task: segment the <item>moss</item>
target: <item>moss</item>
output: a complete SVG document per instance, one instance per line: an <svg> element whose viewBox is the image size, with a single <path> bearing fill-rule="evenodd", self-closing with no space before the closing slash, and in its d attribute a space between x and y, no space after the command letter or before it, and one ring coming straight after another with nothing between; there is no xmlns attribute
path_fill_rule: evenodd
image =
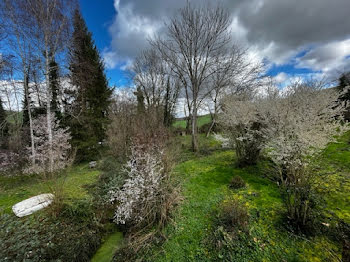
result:
<svg viewBox="0 0 350 262"><path fill-rule="evenodd" d="M121 244L123 237L122 233L120 232L116 232L108 236L108 237L103 243L92 258L91 262L108 262L112 261L114 255L119 244L120 245Z"/></svg>

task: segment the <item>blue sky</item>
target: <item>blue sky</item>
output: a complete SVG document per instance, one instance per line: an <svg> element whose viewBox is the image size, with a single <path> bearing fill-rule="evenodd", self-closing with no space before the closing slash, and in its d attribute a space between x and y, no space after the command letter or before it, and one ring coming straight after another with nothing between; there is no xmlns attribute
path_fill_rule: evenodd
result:
<svg viewBox="0 0 350 262"><path fill-rule="evenodd" d="M112 24L117 14L115 9L113 0L104 0L100 1L92 0L80 0L80 5L83 16L85 20L90 31L93 33L93 37L96 45L102 54L105 49L110 45L112 38L108 31L109 28ZM107 69L106 73L110 83L110 85L123 86L127 84L127 83L124 71L117 68Z"/></svg>
<svg viewBox="0 0 350 262"><path fill-rule="evenodd" d="M223 4L232 15L233 19L232 28L233 37L244 46L248 46L255 59L265 62L267 66L266 74L272 76L283 85L289 78L314 76L321 77L326 77L333 80L341 73L350 70L350 20L347 15L350 8L350 0L336 0L332 1L324 0L293 1L271 0L221 0ZM85 0L80 0L83 15L106 64L106 72L111 85L122 86L127 86L128 82L124 70L132 61L139 51L148 46L147 39L162 31L164 23L180 8L185 4L187 0L105 0L101 1ZM206 0L191 0L191 2L202 3Z"/></svg>

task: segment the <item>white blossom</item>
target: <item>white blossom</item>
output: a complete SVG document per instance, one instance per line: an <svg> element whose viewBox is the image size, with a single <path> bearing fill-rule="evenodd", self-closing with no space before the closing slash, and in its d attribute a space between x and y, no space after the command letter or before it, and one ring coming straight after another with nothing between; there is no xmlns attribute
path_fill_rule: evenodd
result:
<svg viewBox="0 0 350 262"><path fill-rule="evenodd" d="M117 208L114 215L114 221L119 224L124 224L128 222L132 222L137 223L143 220L145 215L143 211L147 211L146 207L151 205L156 199L162 181L164 177L163 172L164 168L162 162L163 151L154 146L147 147L143 146L132 146L131 155L129 160L124 167L124 170L128 176L123 187L117 190L112 190L109 192L110 196L110 201L118 204Z"/></svg>
<svg viewBox="0 0 350 262"><path fill-rule="evenodd" d="M27 173L42 173L46 172L50 170L50 153L51 153L47 130L47 121L46 115L42 115L37 118L33 121L34 141L36 150L35 159L35 164L28 167L25 171ZM52 135L52 145L53 171L57 171L66 167L69 160L69 155L71 148L69 140L71 139L70 133L68 132L68 128L61 128L59 125L59 121L55 117L53 113L51 117ZM30 159L34 156L30 155Z"/></svg>

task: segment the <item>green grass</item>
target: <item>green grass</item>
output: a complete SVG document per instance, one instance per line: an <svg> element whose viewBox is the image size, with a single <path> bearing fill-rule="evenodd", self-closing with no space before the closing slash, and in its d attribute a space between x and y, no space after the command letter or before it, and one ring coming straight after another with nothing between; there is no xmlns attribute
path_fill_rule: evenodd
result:
<svg viewBox="0 0 350 262"><path fill-rule="evenodd" d="M350 223L350 150L350 132L348 132L337 140L335 143L330 143L320 156L316 163L318 166L318 174L320 189L325 197L327 205L327 210L337 215L341 219L345 220L345 222Z"/></svg>
<svg viewBox="0 0 350 262"><path fill-rule="evenodd" d="M204 116L199 116L198 119L198 123L197 121L198 128L199 128L205 124L209 123L211 122L211 118L210 115L202 115ZM176 120L174 124L172 125L175 127L187 128L186 127L186 120Z"/></svg>
<svg viewBox="0 0 350 262"><path fill-rule="evenodd" d="M176 262L187 261L223 261L207 242L214 232L218 208L222 202L232 198L237 198L244 202L248 209L250 216L250 224L249 237L254 240L251 245L243 247L236 261L340 261L341 249L339 245L323 235L317 235L307 237L293 234L286 229L283 218L286 210L283 204L278 185L265 178L264 161L255 167L239 168L235 166L235 152L221 150L220 144L211 137L200 135L199 142L201 150L197 153L190 152L191 136L178 137L177 143L182 145L180 160L174 170L174 174L180 182L183 199L177 208L173 213L172 222L167 225L163 232L166 238L164 243L153 247L147 261L172 261ZM338 143L331 143L323 152L318 160L316 170L326 202L326 208L348 223L350 222L350 146L348 142L350 138L350 132L340 138ZM0 207L9 213L12 205L31 196L47 192L53 181L41 182L35 177L31 176L5 177L0 177ZM65 192L69 202L78 199L90 198L85 187L96 182L99 174L99 170L91 170L85 165L73 167L68 173L65 182ZM117 232L107 237L91 261L111 261L116 249L121 243L123 237L121 233ZM235 174L241 176L247 184L245 188L234 190L228 188L229 182ZM56 181L62 182L62 177Z"/></svg>
<svg viewBox="0 0 350 262"><path fill-rule="evenodd" d="M341 252L339 244L332 241L325 236L319 235L308 237L292 234L285 228L283 219L285 212L278 185L263 177L263 163L259 166L241 169L234 166L235 154L231 151L216 150L208 156L192 155L192 159L178 164L174 171L182 183L182 193L184 200L174 213L173 222L166 227L164 231L167 240L164 244L153 248L147 261L223 261L208 245L208 239L212 235L218 207L221 202L231 198L239 198L247 205L251 219L249 236L254 240L253 246L244 246L236 261L339 261ZM228 189L229 182L235 174L241 176L247 184L246 188L238 190L232 190ZM339 200L345 203L337 207L339 212L347 212L346 200L339 199L343 195L339 194L334 196L334 201ZM344 156L337 155L336 160L343 159ZM188 138L184 137L185 145ZM347 196L349 191L343 191Z"/></svg>
<svg viewBox="0 0 350 262"><path fill-rule="evenodd" d="M326 161L330 164L339 169L344 170L350 171L350 131L349 131L339 138L338 138L337 142L331 143L329 144L322 154L322 159Z"/></svg>
<svg viewBox="0 0 350 262"><path fill-rule="evenodd" d="M95 169L89 169L87 165L78 165L69 169L66 176L62 176L55 180L45 181L36 176L18 176L8 177L0 176L0 210L2 209L7 213L11 212L11 207L18 202L33 196L43 193L48 193L53 185L57 183L61 184L64 183L64 191L67 201L73 201L77 199L89 198L90 196L87 191L86 186L90 185L96 182L100 172Z"/></svg>
<svg viewBox="0 0 350 262"><path fill-rule="evenodd" d="M91 262L108 262L112 261L114 255L118 246L119 245L120 245L123 239L123 236L121 232L116 232L112 234L103 242L103 243L91 260Z"/></svg>

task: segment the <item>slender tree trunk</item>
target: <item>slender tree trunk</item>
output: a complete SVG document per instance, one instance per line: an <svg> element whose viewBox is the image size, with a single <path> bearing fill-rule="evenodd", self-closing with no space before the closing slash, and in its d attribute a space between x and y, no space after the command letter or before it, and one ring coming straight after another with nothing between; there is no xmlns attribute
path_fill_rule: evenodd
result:
<svg viewBox="0 0 350 262"><path fill-rule="evenodd" d="M50 61L49 52L47 45L46 44L45 57L45 77L46 81L47 97L47 130L49 146L49 171L53 173L53 154L52 150L53 144L52 129L51 122L52 124L51 115L51 92L49 74L50 67L49 65Z"/></svg>
<svg viewBox="0 0 350 262"><path fill-rule="evenodd" d="M33 127L33 123L31 111L31 103L29 93L29 74L28 70L24 69L24 89L27 102L27 107L29 122L30 133L31 143L31 157L32 165L36 164L35 163L36 154L35 147L34 136Z"/></svg>
<svg viewBox="0 0 350 262"><path fill-rule="evenodd" d="M216 98L214 101L214 111L215 112L211 113L211 124L207 132L206 137L210 137L209 136L213 128L216 123L217 113L218 109L217 111L217 107Z"/></svg>
<svg viewBox="0 0 350 262"><path fill-rule="evenodd" d="M191 127L191 123L192 115L190 112L188 117L186 117L186 134L190 134L191 132L190 133Z"/></svg>
<svg viewBox="0 0 350 262"><path fill-rule="evenodd" d="M206 137L210 137L209 136L215 124L215 119L213 118L210 126L207 132Z"/></svg>
<svg viewBox="0 0 350 262"><path fill-rule="evenodd" d="M197 131L197 102L195 99L193 102L192 123L192 150L193 152L197 152L198 150Z"/></svg>

